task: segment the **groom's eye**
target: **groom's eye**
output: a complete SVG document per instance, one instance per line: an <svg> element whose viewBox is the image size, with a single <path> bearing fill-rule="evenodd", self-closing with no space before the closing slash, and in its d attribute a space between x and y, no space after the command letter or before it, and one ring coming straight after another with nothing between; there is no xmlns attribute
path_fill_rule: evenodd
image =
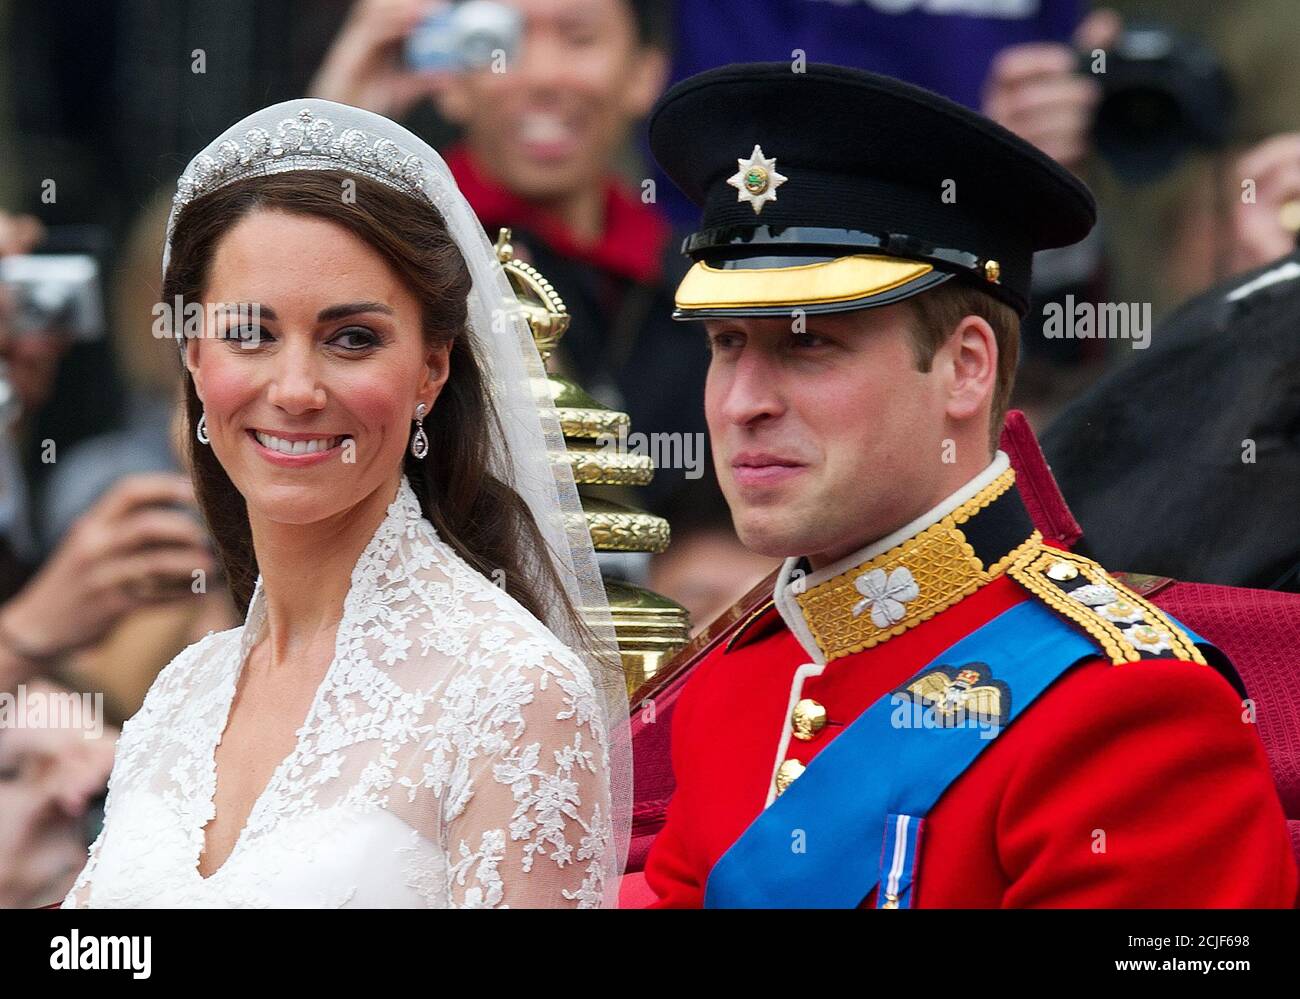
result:
<svg viewBox="0 0 1300 999"><path fill-rule="evenodd" d="M826 338L814 333L804 331L792 334L791 345L797 349L814 349L826 346L830 343Z"/></svg>
<svg viewBox="0 0 1300 999"><path fill-rule="evenodd" d="M725 331L709 336L708 343L711 352L716 353L725 352L741 346L743 339L739 333L729 331Z"/></svg>

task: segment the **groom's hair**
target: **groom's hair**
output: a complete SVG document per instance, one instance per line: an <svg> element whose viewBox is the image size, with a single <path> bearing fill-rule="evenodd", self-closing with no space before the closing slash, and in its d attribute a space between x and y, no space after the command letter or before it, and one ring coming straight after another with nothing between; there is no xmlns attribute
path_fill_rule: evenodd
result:
<svg viewBox="0 0 1300 999"><path fill-rule="evenodd" d="M903 301L911 316L908 326L914 356L919 370L929 371L938 350L952 335L959 324L969 315L985 319L994 332L998 351L997 368L988 421L989 447L990 457L996 451L1013 390L1019 355L1020 334L1020 317L1014 309L981 290L951 280Z"/></svg>
<svg viewBox="0 0 1300 999"><path fill-rule="evenodd" d="M473 282L464 259L437 209L369 178L340 171L299 170L235 181L190 203L177 218L162 292L163 302L202 302L218 243L237 221L255 211L275 211L323 219L343 227L369 244L401 278L421 304L423 335L427 346L450 342L449 375L425 424L430 446L423 460L406 453L404 469L427 519L464 560L492 581L504 572L505 590L539 620L548 620L544 592L555 594L575 635L590 637L555 570L543 536L521 496L492 472L494 454L506 442L468 326L468 296ZM245 502L210 447L200 445L193 430L203 411L189 370L182 365L187 405L189 454L197 497L216 544L237 608L246 613L258 573ZM355 182L355 199L347 201L339 195L347 181Z"/></svg>

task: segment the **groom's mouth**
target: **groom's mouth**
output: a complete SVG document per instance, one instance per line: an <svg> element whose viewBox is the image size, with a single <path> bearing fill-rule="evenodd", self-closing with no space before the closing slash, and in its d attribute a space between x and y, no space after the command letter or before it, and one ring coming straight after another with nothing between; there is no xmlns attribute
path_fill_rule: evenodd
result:
<svg viewBox="0 0 1300 999"><path fill-rule="evenodd" d="M806 466L796 460L767 452L746 451L738 454L731 460L732 475L737 485L743 489L751 488L758 489L778 485L798 475Z"/></svg>

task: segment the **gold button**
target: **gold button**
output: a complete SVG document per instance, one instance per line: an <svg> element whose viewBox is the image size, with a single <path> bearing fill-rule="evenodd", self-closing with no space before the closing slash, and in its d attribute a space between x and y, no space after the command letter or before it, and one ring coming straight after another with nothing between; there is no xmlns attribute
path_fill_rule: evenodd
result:
<svg viewBox="0 0 1300 999"><path fill-rule="evenodd" d="M778 768L775 779L775 785L778 796L784 792L792 782L802 774L806 768L802 763L795 759L787 759Z"/></svg>
<svg viewBox="0 0 1300 999"><path fill-rule="evenodd" d="M791 719L792 727L795 738L805 741L812 740L825 725L827 720L827 713L825 707L815 700L809 698L805 698L798 701L794 708Z"/></svg>
<svg viewBox="0 0 1300 999"><path fill-rule="evenodd" d="M1047 569L1047 575L1052 579L1059 582L1069 581L1075 579L1079 574L1078 568L1066 561L1056 561Z"/></svg>
<svg viewBox="0 0 1300 999"><path fill-rule="evenodd" d="M990 259L986 261L984 267L986 280L991 283L999 283L1001 271L1000 265L997 260Z"/></svg>

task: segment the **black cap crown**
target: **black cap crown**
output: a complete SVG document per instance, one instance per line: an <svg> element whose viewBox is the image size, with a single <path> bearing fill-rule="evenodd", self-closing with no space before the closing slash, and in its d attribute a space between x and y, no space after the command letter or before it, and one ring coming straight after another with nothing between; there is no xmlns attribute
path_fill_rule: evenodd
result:
<svg viewBox="0 0 1300 999"><path fill-rule="evenodd" d="M682 249L697 262L679 287L676 318L789 313L796 306L808 312L844 311L897 301L953 278L971 282L1024 314L1028 307L1032 252L1082 240L1095 222L1095 203L1086 186L1045 154L985 117L930 91L877 74L826 64L808 64L801 73L786 62L731 65L699 74L674 85L658 102L649 121L650 148L665 172L704 211L700 230L686 240Z"/></svg>

